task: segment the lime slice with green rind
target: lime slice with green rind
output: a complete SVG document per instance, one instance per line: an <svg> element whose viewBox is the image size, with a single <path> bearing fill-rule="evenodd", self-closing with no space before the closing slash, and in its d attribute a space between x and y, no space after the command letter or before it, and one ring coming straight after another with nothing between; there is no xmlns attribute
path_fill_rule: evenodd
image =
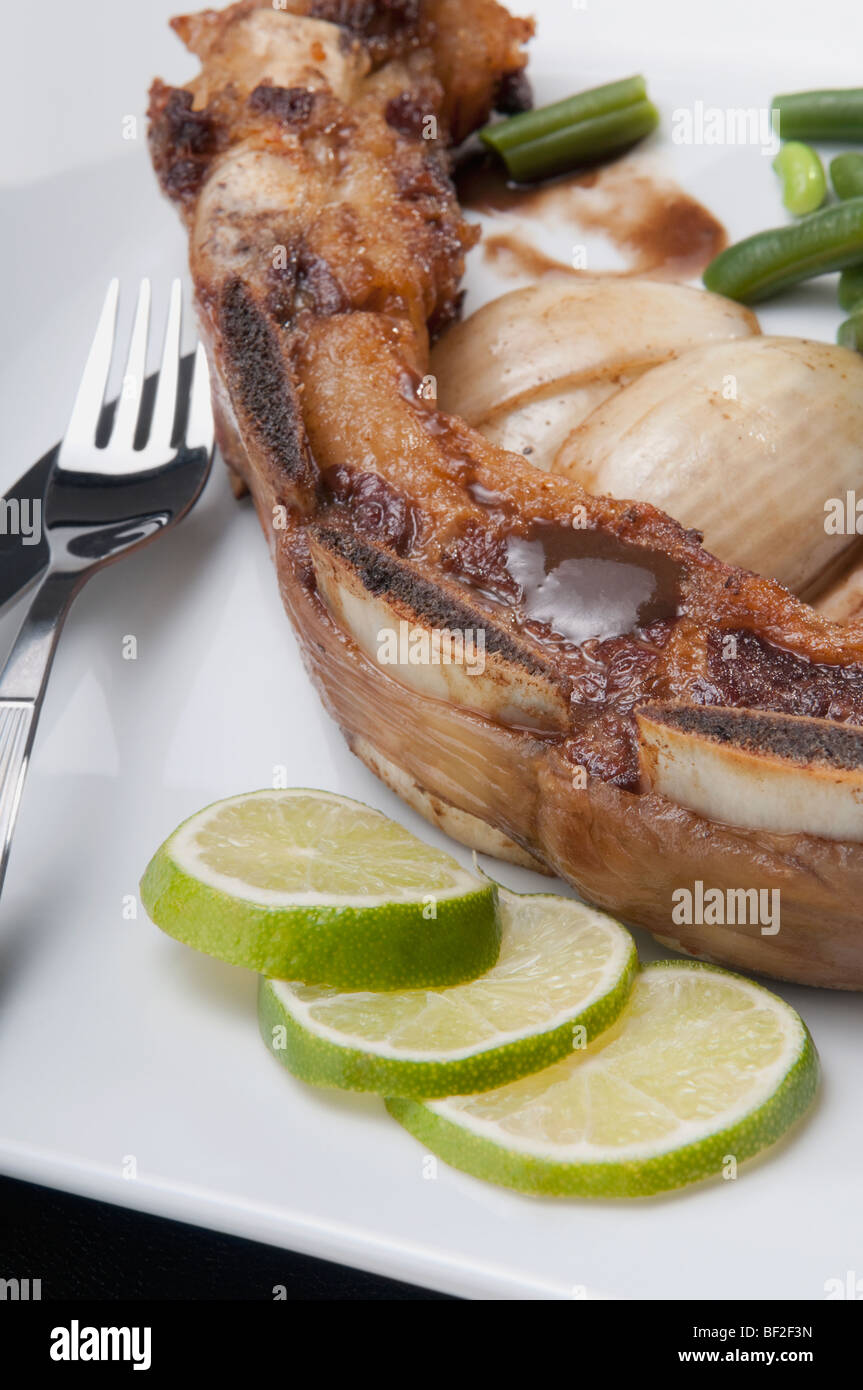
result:
<svg viewBox="0 0 863 1390"><path fill-rule="evenodd" d="M501 928L494 884L473 875L447 854L430 847L379 812L350 799L323 791L278 789L252 792L212 804L183 823L154 855L141 881L142 902L152 919L170 935L199 950L261 973L347 989L382 990L442 986L473 978L491 967L497 959Z"/></svg>
<svg viewBox="0 0 863 1390"><path fill-rule="evenodd" d="M445 989L349 993L280 980L261 980L259 1018L263 1037L285 1067L308 1083L423 1098L484 1090L542 1068L582 1046L613 1022L626 1002L637 967L636 949L628 932L610 918L570 899L551 895L519 895L499 889L503 930L499 959L483 977Z"/></svg>
<svg viewBox="0 0 863 1390"><path fill-rule="evenodd" d="M806 1027L792 1007L759 985L718 968L690 962L667 961L648 966L636 979L629 1002L616 1022L591 1045L542 1071L483 1094L422 1102L403 1098L387 1100L388 1110L432 1152L467 1173L529 1193L619 1198L650 1195L724 1173L735 1175L737 1164L777 1141L811 1104L818 1081L817 1055Z"/></svg>

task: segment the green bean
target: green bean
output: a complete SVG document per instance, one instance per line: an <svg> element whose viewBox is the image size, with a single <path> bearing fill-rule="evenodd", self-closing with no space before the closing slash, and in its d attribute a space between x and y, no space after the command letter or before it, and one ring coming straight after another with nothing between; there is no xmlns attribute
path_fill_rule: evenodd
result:
<svg viewBox="0 0 863 1390"><path fill-rule="evenodd" d="M585 163L612 154L637 142L656 128L659 118L657 110L647 98L644 77L637 76L590 90L549 106L525 113L483 128L479 133L480 139L503 159L510 177L519 181L530 182L561 173Z"/></svg>
<svg viewBox="0 0 863 1390"><path fill-rule="evenodd" d="M827 190L826 178L821 160L815 150L802 142L789 142L783 146L773 162L773 167L783 180L783 201L786 208L795 215L804 215L815 211L823 203Z"/></svg>
<svg viewBox="0 0 863 1390"><path fill-rule="evenodd" d="M829 140L839 141L863 139L863 88L813 91L780 95L774 98L772 106L779 114L779 133L782 138L808 141Z"/></svg>
<svg viewBox="0 0 863 1390"><path fill-rule="evenodd" d="M703 282L708 289L739 301L750 303L765 299L802 280L850 266L863 261L863 198L856 198L821 210L793 224L759 233L733 245L720 253L704 271Z"/></svg>
<svg viewBox="0 0 863 1390"><path fill-rule="evenodd" d="M838 300L840 307L850 313L856 312L858 308L863 308L863 263L846 268L839 277Z"/></svg>
<svg viewBox="0 0 863 1390"><path fill-rule="evenodd" d="M482 129L479 136L498 150L544 137L548 133L647 99L646 84L643 76L639 75L590 89L555 103L520 114Z"/></svg>
<svg viewBox="0 0 863 1390"><path fill-rule="evenodd" d="M855 152L847 152L834 158L830 165L830 175L834 190L839 198L844 200L863 195L863 153Z"/></svg>
<svg viewBox="0 0 863 1390"><path fill-rule="evenodd" d="M863 310L853 315L840 325L837 335L837 342L841 345L863 354Z"/></svg>

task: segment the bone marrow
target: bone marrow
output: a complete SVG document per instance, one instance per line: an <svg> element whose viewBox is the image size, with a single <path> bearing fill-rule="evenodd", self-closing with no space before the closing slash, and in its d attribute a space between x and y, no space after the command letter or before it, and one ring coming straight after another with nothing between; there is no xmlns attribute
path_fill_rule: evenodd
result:
<svg viewBox="0 0 863 1390"><path fill-rule="evenodd" d="M863 729L849 728L826 720L776 713L729 708L645 705L636 712L642 786L715 821L782 834L804 833L834 840L863 841Z"/></svg>
<svg viewBox="0 0 863 1390"><path fill-rule="evenodd" d="M510 725L548 731L566 729L568 708L565 685L551 663L526 642L494 625L483 612L437 586L433 586L403 560L355 535L345 535L332 526L310 528L310 552L319 591L337 624L355 641L362 652L395 679L424 694Z"/></svg>
<svg viewBox="0 0 863 1390"><path fill-rule="evenodd" d="M466 251L477 241L450 183L447 147L488 119L494 103L520 100L528 24L490 0L292 0L241 0L227 9L179 19L174 28L201 60L201 72L185 87L152 86L150 142L157 175L188 229L196 303L210 362L218 440L230 468L247 484L273 551L282 596L313 682L353 748L407 799L469 842L523 857L567 879L588 899L689 949L746 969L837 987L863 989L863 829L859 746L863 732L863 628L833 624L774 581L724 563L704 548L699 535L648 503L590 494L576 478L544 471L445 410L429 390L432 343L459 310ZM726 888L782 886L782 931L771 938L670 923L674 887L698 879ZM378 633L404 624L433 646L442 629L483 632L485 668L472 674L456 661L378 662ZM708 298L698 305L718 341L759 342L748 316ZM686 339L690 290L667 296L645 292L644 309L661 318L660 298L678 317L656 341L661 358ZM515 370L514 397L542 382Z"/></svg>

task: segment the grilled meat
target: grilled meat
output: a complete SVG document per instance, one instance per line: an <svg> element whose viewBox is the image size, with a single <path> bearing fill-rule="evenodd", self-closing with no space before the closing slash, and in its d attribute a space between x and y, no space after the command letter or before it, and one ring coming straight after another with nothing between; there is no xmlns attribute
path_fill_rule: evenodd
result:
<svg viewBox="0 0 863 1390"><path fill-rule="evenodd" d="M709 738L675 743L677 801L652 782L641 748L646 729L664 728L661 711L712 707L769 711L788 725L787 758L805 759L812 743L798 729L812 720L863 725L863 627L836 627L771 581L728 567L702 549L699 537L650 506L591 496L569 479L545 474L436 408L428 364L429 343L458 312L463 260L477 233L462 217L449 179L446 149L499 106L525 100L523 45L531 29L490 0L289 0L284 8L245 0L229 9L174 20L174 28L201 60L201 74L184 89L153 84L150 145L158 178L186 221L200 323L211 361L219 445L231 471L249 488L273 551L284 601L317 687L355 752L410 803L469 845L562 875L593 901L648 929L677 949L785 978L836 987L863 988L863 844L765 828L763 792L752 826L743 800L735 826L712 814L710 793L685 803L708 741L712 759L727 751L755 779L762 751L729 719ZM782 929L674 922L673 893L697 880L719 890L780 889ZM425 658L383 661L380 635L394 632L427 638ZM484 655L481 671L441 658L442 634L459 634ZM863 796L863 764L841 767L842 797ZM817 764L819 792L831 769Z"/></svg>

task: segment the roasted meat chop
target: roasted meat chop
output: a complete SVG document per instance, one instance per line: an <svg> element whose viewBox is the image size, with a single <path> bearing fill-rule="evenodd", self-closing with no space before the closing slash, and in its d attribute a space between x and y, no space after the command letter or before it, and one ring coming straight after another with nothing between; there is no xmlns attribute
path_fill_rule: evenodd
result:
<svg viewBox="0 0 863 1390"><path fill-rule="evenodd" d="M488 0L289 0L285 8L244 0L228 9L177 19L173 25L203 67L185 89L153 84L150 107L152 156L161 185L186 220L201 328L210 354L219 443L230 470L252 493L312 678L355 753L415 807L469 845L562 875L588 899L646 927L673 948L782 978L835 987L863 989L863 843L787 829L787 815L770 816L789 784L802 805L809 776L822 798L837 757L844 827L856 835L853 802L863 798L863 733L832 750L823 728L863 725L863 629L830 624L775 583L724 565L702 549L699 537L650 506L590 496L569 480L543 473L436 409L428 365L429 343L457 313L464 256L477 234L462 218L448 175L446 147L486 119L494 104L509 109L525 99L523 46L531 27ZM780 891L781 924L675 922L672 895L697 883L731 894L754 888ZM434 647L442 630L482 640L483 671L443 662L383 664L377 647L385 630L426 634ZM772 721L724 719L700 729L699 710L773 711ZM732 762L715 812L708 776ZM728 824L729 785L740 813Z"/></svg>

